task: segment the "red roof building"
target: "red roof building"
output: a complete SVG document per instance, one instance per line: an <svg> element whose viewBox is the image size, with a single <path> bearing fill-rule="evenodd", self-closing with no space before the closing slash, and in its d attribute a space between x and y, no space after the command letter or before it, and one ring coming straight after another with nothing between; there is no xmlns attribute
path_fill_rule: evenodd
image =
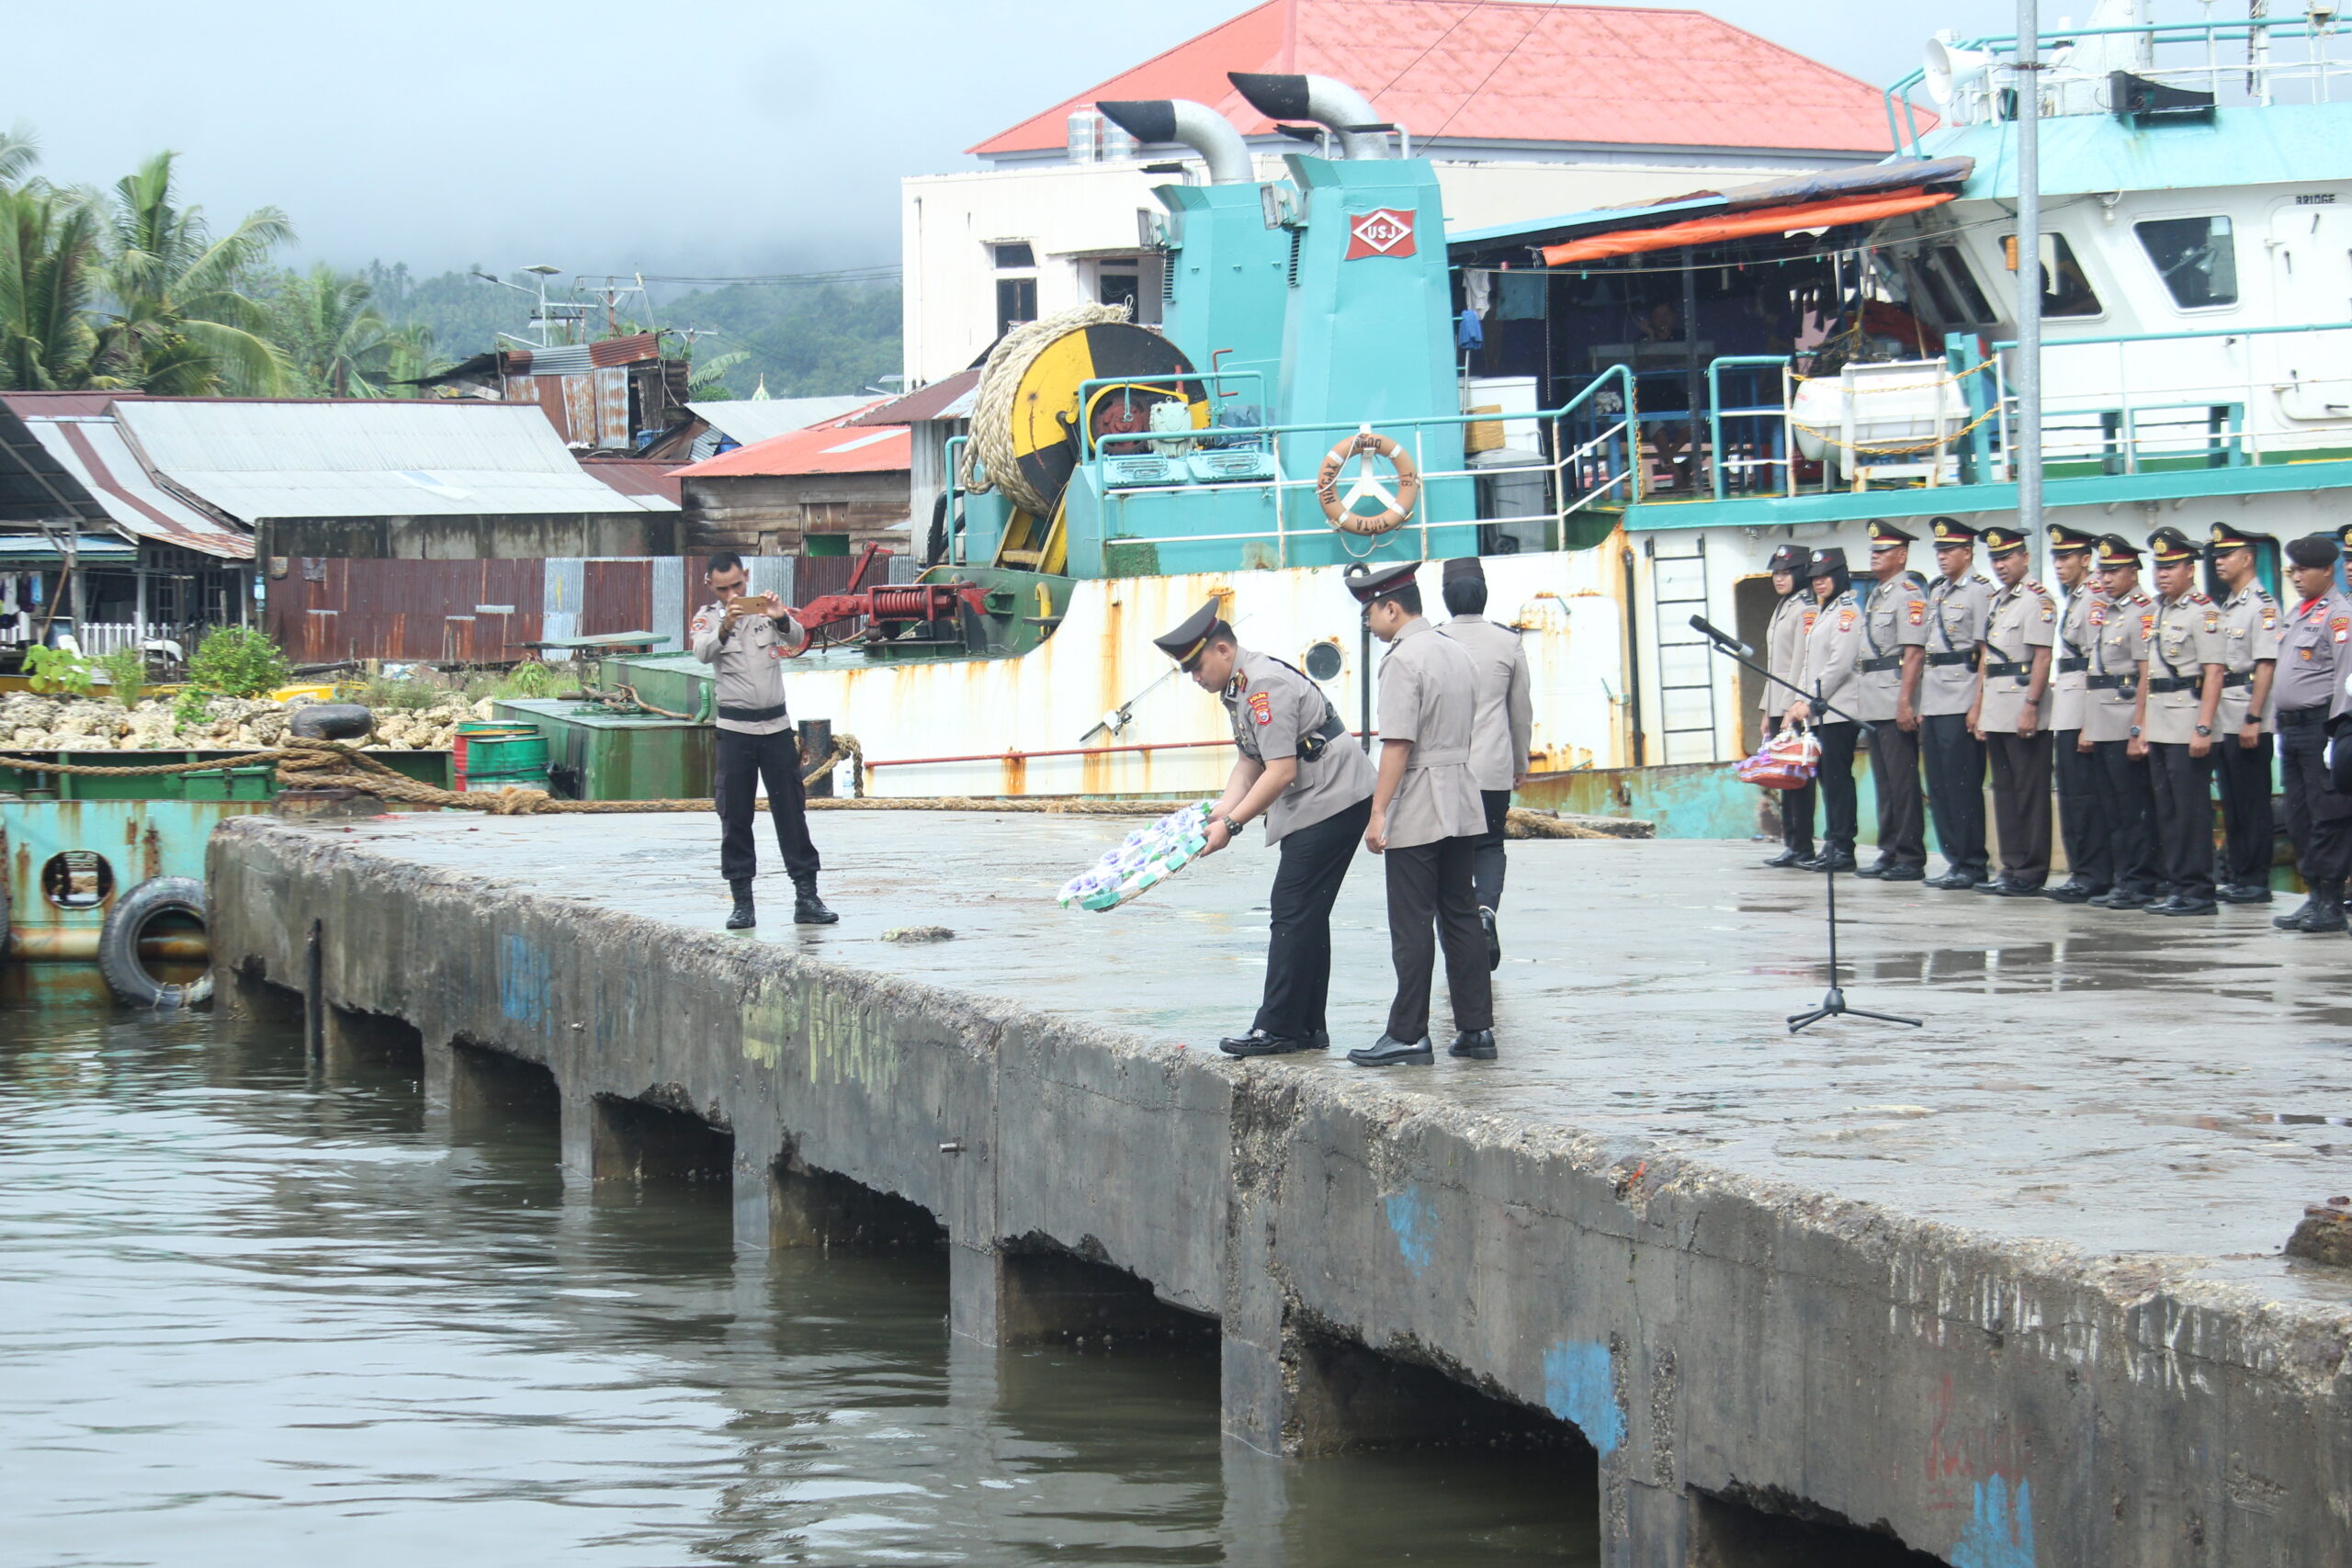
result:
<svg viewBox="0 0 2352 1568"><path fill-rule="evenodd" d="M1215 107L1253 140L1273 130L1230 86L1227 72L1302 73L1333 77L1363 92L1385 119L1404 125L1417 146L1451 151L1508 143L1530 153L1598 147L1883 154L1892 148L1880 89L1698 10L1544 4L1536 0L1271 0L967 150L999 164L1065 156L1069 115L1102 100L1189 98Z"/></svg>
<svg viewBox="0 0 2352 1568"><path fill-rule="evenodd" d="M844 557L872 541L903 553L909 548L910 432L907 426L858 427L852 422L888 400L879 400L837 419L729 451L673 472L683 487L689 553L722 548L766 556Z"/></svg>

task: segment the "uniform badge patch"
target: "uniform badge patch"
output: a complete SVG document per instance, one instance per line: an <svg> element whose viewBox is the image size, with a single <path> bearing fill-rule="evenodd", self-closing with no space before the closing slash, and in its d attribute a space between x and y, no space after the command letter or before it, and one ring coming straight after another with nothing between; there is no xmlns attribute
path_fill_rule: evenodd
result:
<svg viewBox="0 0 2352 1568"><path fill-rule="evenodd" d="M1856 623L1857 612L1850 607L1840 611L1838 630L1843 631L1850 631Z"/></svg>
<svg viewBox="0 0 2352 1568"><path fill-rule="evenodd" d="M2094 626L2104 626L2106 619L2106 611L2104 606L2094 605L2088 612L2089 624Z"/></svg>
<svg viewBox="0 0 2352 1568"><path fill-rule="evenodd" d="M1270 693L1262 692L1250 694L1248 706L1255 723L1260 726L1271 725L1272 718Z"/></svg>
<svg viewBox="0 0 2352 1568"><path fill-rule="evenodd" d="M1914 599L1909 601L1908 609L1909 625L1918 626L1925 625L1926 605L1923 600Z"/></svg>
<svg viewBox="0 0 2352 1568"><path fill-rule="evenodd" d="M2055 609L2046 602L2041 609L2041 619L2042 623L2047 624L2055 620Z"/></svg>
<svg viewBox="0 0 2352 1568"><path fill-rule="evenodd" d="M2205 617L2205 630L2209 633L2218 630L2220 626L2220 617L2217 612L2208 612Z"/></svg>
<svg viewBox="0 0 2352 1568"><path fill-rule="evenodd" d="M2140 617L2140 624L2141 635L2144 637L2152 635L2156 618L2154 615L2143 614Z"/></svg>
<svg viewBox="0 0 2352 1568"><path fill-rule="evenodd" d="M2339 616L2331 620L2329 629L2333 641L2339 644L2344 643L2352 636L2352 618Z"/></svg>
<svg viewBox="0 0 2352 1568"><path fill-rule="evenodd" d="M2262 618L2262 626L2265 631L2274 629L2276 626L2277 614L2275 607L2266 606Z"/></svg>
<svg viewBox="0 0 2352 1568"><path fill-rule="evenodd" d="M1818 618L1818 611L1812 609L1803 611L1803 632L1809 634L1814 627Z"/></svg>

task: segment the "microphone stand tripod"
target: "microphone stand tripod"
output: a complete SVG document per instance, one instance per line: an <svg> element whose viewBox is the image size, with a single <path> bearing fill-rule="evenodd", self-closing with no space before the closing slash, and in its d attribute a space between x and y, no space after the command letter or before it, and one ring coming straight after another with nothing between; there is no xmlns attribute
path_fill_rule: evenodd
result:
<svg viewBox="0 0 2352 1568"><path fill-rule="evenodd" d="M1792 1035L1826 1018L1854 1017L1918 1028L1924 1026L1921 1020L1849 1008L1838 981L1839 967L1835 896L1836 872L1832 869L1824 871L1826 884L1829 984L1819 1008L1787 1018ZM1815 715L1830 714L1857 724L1863 738L1872 733L1873 725L1828 704L1818 685L1812 693L1775 674L1749 656L1752 650L1701 617L1693 615L1689 624L1707 637L1712 650L1805 700Z"/></svg>

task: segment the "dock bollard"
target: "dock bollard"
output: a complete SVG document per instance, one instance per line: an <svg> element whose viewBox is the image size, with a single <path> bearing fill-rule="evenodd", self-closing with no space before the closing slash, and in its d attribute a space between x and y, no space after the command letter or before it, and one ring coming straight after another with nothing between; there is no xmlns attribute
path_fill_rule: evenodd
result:
<svg viewBox="0 0 2352 1568"><path fill-rule="evenodd" d="M829 719L802 720L797 726L800 764L804 772L820 761L831 755L833 750L832 726ZM806 795L812 798L830 798L834 795L832 769L829 770L806 786Z"/></svg>

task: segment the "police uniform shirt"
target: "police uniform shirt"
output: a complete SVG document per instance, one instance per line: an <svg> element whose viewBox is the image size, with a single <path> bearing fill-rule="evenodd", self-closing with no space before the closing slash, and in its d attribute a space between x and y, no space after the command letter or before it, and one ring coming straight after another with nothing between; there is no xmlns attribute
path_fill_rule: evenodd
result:
<svg viewBox="0 0 2352 1568"><path fill-rule="evenodd" d="M775 710L771 718L741 721L720 714L715 721L718 729L753 735L774 734L790 727L775 622L762 615L745 615L722 637L725 605L715 602L700 607L690 625L690 645L695 659L714 667L715 699L719 708L744 711Z"/></svg>
<svg viewBox="0 0 2352 1568"><path fill-rule="evenodd" d="M1233 676L1220 695L1230 718L1236 746L1243 756L1257 761L1298 756L1298 774L1268 807L1264 817L1266 843L1276 844L1287 834L1323 820L1373 795L1374 781L1372 762L1341 725L1324 693L1304 673L1271 656L1238 648ZM1319 753L1309 761L1302 748Z"/></svg>
<svg viewBox="0 0 2352 1568"><path fill-rule="evenodd" d="M2155 619L2155 604L2144 589L2135 587L2130 594L2116 600L2101 594L2094 601L2089 616L2093 639L2084 734L2094 742L2128 739L2133 718L2136 693L2136 665L2143 659Z"/></svg>
<svg viewBox="0 0 2352 1568"><path fill-rule="evenodd" d="M2334 714L2345 706L2341 674L2352 669L2352 602L2333 589L2319 599L2302 603L2285 619L2272 694L2272 713L2324 707Z"/></svg>
<svg viewBox="0 0 2352 1568"><path fill-rule="evenodd" d="M1918 710L1923 716L1964 715L1975 703L1978 686L1973 656L1976 644L1984 638L1986 615L1996 588L1984 574L1972 572L1956 581L1939 576L1928 591L1928 651L1918 698Z"/></svg>
<svg viewBox="0 0 2352 1568"><path fill-rule="evenodd" d="M1470 657L1456 642L1434 635L1427 619L1416 615L1398 631L1381 664L1378 710L1381 740L1412 742L1406 774L1386 811L1386 831L1390 848L1409 848L1450 838L1484 835L1486 823L1483 802L1470 767L1476 694L1476 672Z"/></svg>
<svg viewBox="0 0 2352 1568"><path fill-rule="evenodd" d="M2221 604L2221 622L2224 646L2222 661L2227 671L2213 726L2217 735L2233 735L2247 721L2251 703L2253 674L2259 660L2278 659L2280 647L2279 610L2277 601L2256 582L2252 581ZM2268 728L2267 714L2260 716Z"/></svg>
<svg viewBox="0 0 2352 1568"><path fill-rule="evenodd" d="M2224 645L2220 607L2206 594L2193 591L2159 605L2145 657L2151 683L2146 705L2143 738L2153 743L2186 744L2193 740L2200 709L2205 665L2222 663ZM2189 682L2177 691L2158 688L2177 680Z"/></svg>
<svg viewBox="0 0 2352 1568"><path fill-rule="evenodd" d="M1773 675L1796 686L1804 687L1804 666L1807 638L1815 622L1817 606L1807 582L1796 592L1781 599L1769 624L1766 638L1767 667ZM1765 713L1775 716L1784 713L1797 694L1777 682L1767 682L1758 705Z"/></svg>
<svg viewBox="0 0 2352 1568"><path fill-rule="evenodd" d="M1860 666L1867 653L1863 613L1851 590L1815 607L1814 620L1806 634L1804 662L1797 679L1808 697L1818 692L1826 704L1849 716L1861 713ZM1851 722L1838 713L1817 712L1812 716L1816 723Z"/></svg>
<svg viewBox="0 0 2352 1568"><path fill-rule="evenodd" d="M2000 589L1990 603L1984 637L1986 647L1978 727L1984 734L2017 734L2025 699L2030 691L2031 671L2036 649L2053 649L2057 628L2057 607L2046 589L2032 580L2021 580L2016 586ZM2036 711L2036 731L2049 728L2047 694Z"/></svg>
<svg viewBox="0 0 2352 1568"><path fill-rule="evenodd" d="M1532 739L1532 701L1530 669L1521 638L1516 629L1489 621L1480 614L1456 615L1434 629L1470 654L1476 677L1476 705L1474 723L1472 773L1481 791L1510 790L1529 767Z"/></svg>
<svg viewBox="0 0 2352 1568"><path fill-rule="evenodd" d="M2068 595L2057 627L2058 637L2053 651L2046 728L2055 731L2076 731L2084 728L2088 705L2087 682L2093 639L2092 616L2094 606L2104 601L2087 578Z"/></svg>
<svg viewBox="0 0 2352 1568"><path fill-rule="evenodd" d="M1863 643L1854 711L1866 721L1892 720L1896 718L1903 677L1901 667L1903 649L1914 647L1925 649L1928 641L1928 603L1925 585L1916 573L1906 571L1895 579L1871 586L1861 611Z"/></svg>

